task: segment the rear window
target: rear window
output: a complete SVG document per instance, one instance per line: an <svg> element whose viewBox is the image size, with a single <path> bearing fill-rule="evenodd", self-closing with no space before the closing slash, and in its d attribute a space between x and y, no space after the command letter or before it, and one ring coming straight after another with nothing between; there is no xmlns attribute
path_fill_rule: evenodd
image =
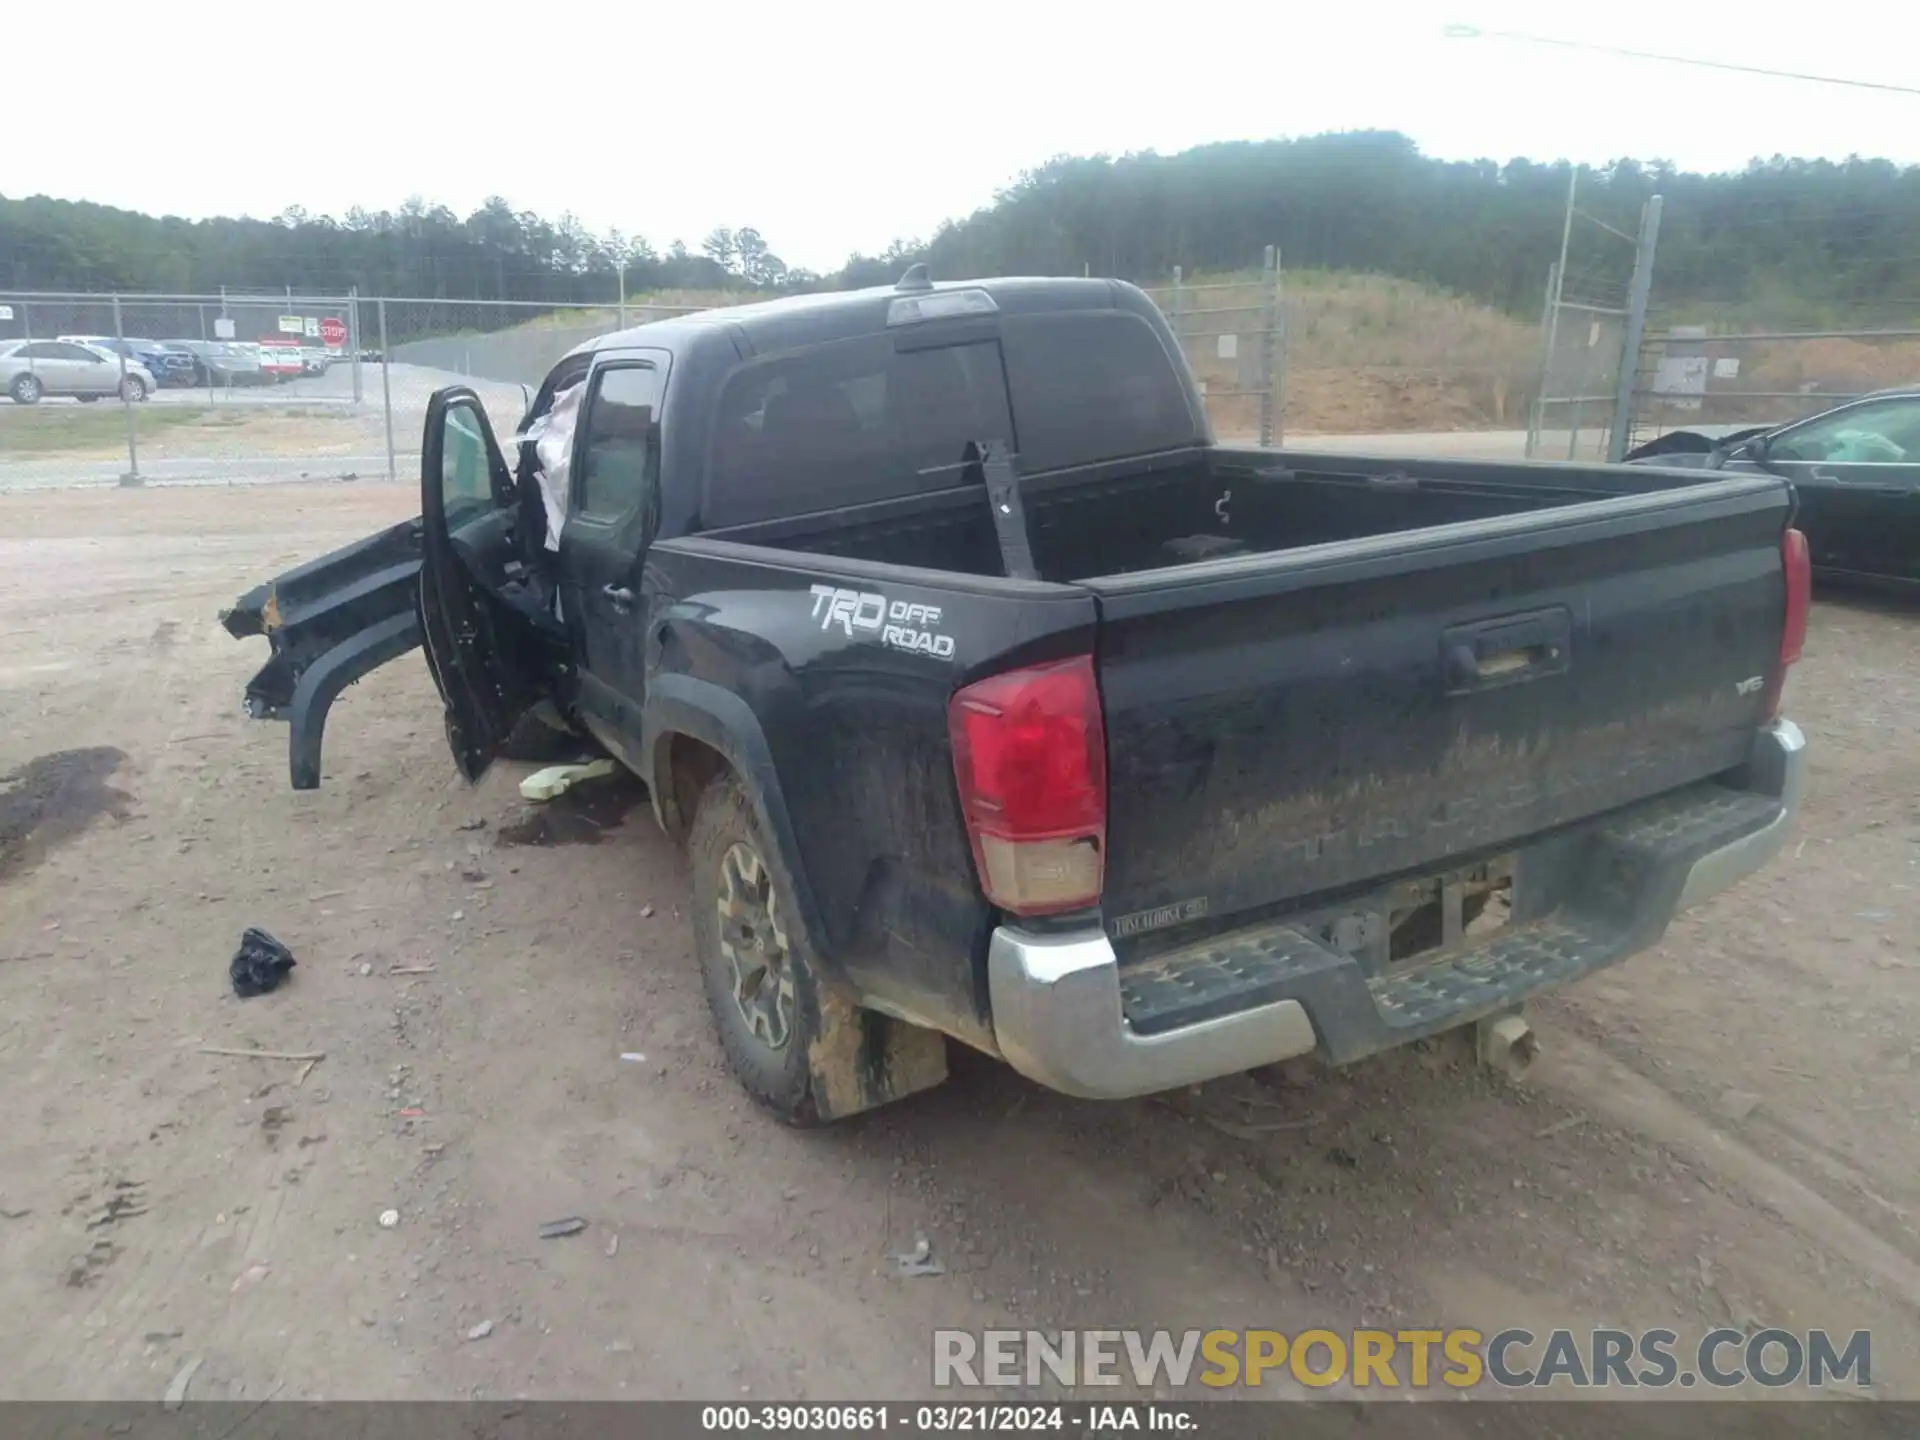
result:
<svg viewBox="0 0 1920 1440"><path fill-rule="evenodd" d="M1029 473L1192 445L1200 439L1182 381L1158 335L1141 317L1124 312L1102 311L1009 316L1002 324L1006 363L1012 389L1021 471Z"/></svg>
<svg viewBox="0 0 1920 1440"><path fill-rule="evenodd" d="M990 341L928 349L896 351L893 335L878 335L822 346L739 370L726 383L720 397L710 460L705 523L715 528L921 493L965 483L964 454L969 440L1013 440L999 346Z"/></svg>

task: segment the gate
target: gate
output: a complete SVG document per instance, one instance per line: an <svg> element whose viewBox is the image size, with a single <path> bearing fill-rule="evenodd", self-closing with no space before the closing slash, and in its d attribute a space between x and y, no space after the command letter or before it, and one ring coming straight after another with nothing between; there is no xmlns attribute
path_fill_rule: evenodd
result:
<svg viewBox="0 0 1920 1440"><path fill-rule="evenodd" d="M1541 323L1540 382L1529 417L1525 451L1528 458L1621 460L1628 446L1663 198L1651 196L1643 208L1638 234L1630 234L1577 208L1579 169L1571 175L1558 260L1550 268Z"/></svg>

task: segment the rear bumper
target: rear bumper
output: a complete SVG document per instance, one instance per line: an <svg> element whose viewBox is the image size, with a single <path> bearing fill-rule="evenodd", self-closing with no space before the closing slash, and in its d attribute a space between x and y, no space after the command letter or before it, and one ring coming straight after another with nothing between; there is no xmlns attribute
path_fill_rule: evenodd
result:
<svg viewBox="0 0 1920 1440"><path fill-rule="evenodd" d="M1805 740L1797 725L1782 720L1760 734L1736 788L1710 782L1632 807L1577 835L1541 843L1538 862L1573 878L1552 910L1394 973L1376 974L1289 922L1231 934L1123 967L1102 930L1042 933L1001 925L990 940L988 974L996 1044L1015 1069L1052 1089L1089 1098L1117 1098L1163 1091L1314 1052L1341 1064L1496 1014L1656 943L1672 918L1770 862L1786 839L1804 787Z"/></svg>

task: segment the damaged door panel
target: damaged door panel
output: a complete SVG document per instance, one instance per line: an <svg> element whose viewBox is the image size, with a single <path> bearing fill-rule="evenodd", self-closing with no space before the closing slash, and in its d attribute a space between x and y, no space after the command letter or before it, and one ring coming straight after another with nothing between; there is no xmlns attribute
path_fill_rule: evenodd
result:
<svg viewBox="0 0 1920 1440"><path fill-rule="evenodd" d="M553 655L559 623L541 604L550 587L528 586L530 574L519 554L518 492L476 394L458 385L435 393L429 403L422 454L421 515L296 568L246 593L221 618L230 635L267 637L271 656L247 686L245 706L250 717L288 720L291 780L295 790L319 787L323 728L331 705L345 687L379 666L422 646L445 705L447 737L462 775L477 780L524 712L547 693L546 678L565 663Z"/></svg>
<svg viewBox="0 0 1920 1440"><path fill-rule="evenodd" d="M301 790L318 788L324 725L333 700L352 682L423 643L417 604L422 555L422 524L416 517L289 571L245 593L220 619L233 637L266 636L272 652L245 689L245 710L251 718L288 720L291 786Z"/></svg>
<svg viewBox="0 0 1920 1440"><path fill-rule="evenodd" d="M465 386L436 390L429 402L424 432L421 481L423 566L419 594L421 623L429 665L444 702L446 735L460 773L471 783L483 774L520 719L544 694L533 607L517 611L506 598L523 590L526 573L516 547L517 490L477 394Z"/></svg>

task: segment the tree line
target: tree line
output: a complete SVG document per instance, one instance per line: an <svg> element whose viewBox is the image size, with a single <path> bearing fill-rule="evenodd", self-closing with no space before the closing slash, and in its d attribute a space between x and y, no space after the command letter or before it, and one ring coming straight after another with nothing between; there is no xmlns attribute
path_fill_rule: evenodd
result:
<svg viewBox="0 0 1920 1440"><path fill-rule="evenodd" d="M1348 132L1293 140L1217 143L1170 155L1061 157L1022 175L989 205L922 240L902 240L822 276L787 265L756 227L718 227L693 246L611 231L596 235L570 214L552 222L493 197L467 217L417 198L394 210L315 217L296 207L271 220L160 218L83 202L0 198L0 284L12 289L210 293L222 287L468 299L607 304L617 293L675 289L786 291L892 282L912 260L927 259L937 279L1012 273L1084 273L1163 282L1177 264L1191 273L1247 269L1273 244L1285 266L1384 273L1429 282L1521 315L1537 313L1549 263L1558 251L1571 170L1566 163L1433 160L1397 132ZM1628 159L1580 173L1577 233L1569 280L1610 294L1623 286L1644 201L1656 192L1666 197L1655 290L1663 304L1772 301L1783 315L1920 309L1920 168L1871 159L1837 161L1773 158L1731 173L1703 174Z"/></svg>
<svg viewBox="0 0 1920 1440"><path fill-rule="evenodd" d="M1193 271L1245 269L1275 244L1285 267L1373 272L1426 281L1521 315L1538 315L1548 270L1560 247L1572 167L1526 160L1446 162L1423 156L1406 135L1359 131L1297 140L1212 144L1177 154L1057 159L1023 176L981 211L945 227L924 248L936 276L1034 270L1159 279L1177 265ZM1568 265L1570 284L1606 295L1623 294L1644 204L1655 193L1665 197L1655 272L1656 298L1665 305L1796 300L1803 309L1920 308L1920 168L1877 159L1813 160L1775 157L1727 174L1704 174L1630 160L1581 171L1577 192L1577 220Z"/></svg>
<svg viewBox="0 0 1920 1440"><path fill-rule="evenodd" d="M344 217L314 216L296 205L271 220L220 218L192 221L42 197L0 200L0 287L16 290L205 294L286 289L309 295L342 295L356 286L362 294L458 300L515 300L557 305L611 303L623 285L634 294L659 290L802 287L819 284L819 276L789 268L754 227L717 227L693 248L677 238L659 250L645 238L615 230L596 235L570 213L553 222L494 197L463 219L447 207L416 198L389 212L351 208Z"/></svg>

